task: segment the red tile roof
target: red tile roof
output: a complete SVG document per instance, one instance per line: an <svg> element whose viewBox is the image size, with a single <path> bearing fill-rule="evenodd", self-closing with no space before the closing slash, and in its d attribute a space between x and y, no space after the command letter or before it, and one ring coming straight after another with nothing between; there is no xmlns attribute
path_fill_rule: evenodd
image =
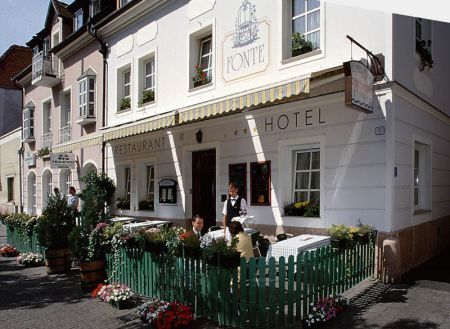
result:
<svg viewBox="0 0 450 329"><path fill-rule="evenodd" d="M9 89L20 89L10 80L25 68L31 64L32 58L32 53L30 48L16 45L12 45L0 58L0 88Z"/></svg>

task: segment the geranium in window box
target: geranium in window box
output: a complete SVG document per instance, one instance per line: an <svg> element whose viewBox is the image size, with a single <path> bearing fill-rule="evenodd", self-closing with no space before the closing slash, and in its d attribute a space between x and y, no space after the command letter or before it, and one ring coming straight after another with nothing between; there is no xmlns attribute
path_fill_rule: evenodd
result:
<svg viewBox="0 0 450 329"><path fill-rule="evenodd" d="M128 199L122 198L118 198L116 202L116 208L118 209L129 210L130 208L130 200Z"/></svg>
<svg viewBox="0 0 450 329"><path fill-rule="evenodd" d="M320 213L320 210L318 205L309 201L302 201L298 202L295 202L284 206L284 212L285 216L290 216L311 217L319 217Z"/></svg>
<svg viewBox="0 0 450 329"><path fill-rule="evenodd" d="M139 210L144 210L153 211L154 209L154 201L152 200L141 200L139 203Z"/></svg>
<svg viewBox="0 0 450 329"><path fill-rule="evenodd" d="M198 65L195 65L195 76L191 79L193 79L193 82L194 88L207 84L211 81L207 76L203 69Z"/></svg>
<svg viewBox="0 0 450 329"><path fill-rule="evenodd" d="M153 102L155 99L155 95L154 90L150 90L152 89L148 90L144 90L142 93L142 100L140 104L141 106L147 103Z"/></svg>
<svg viewBox="0 0 450 329"><path fill-rule="evenodd" d="M293 57L301 55L310 52L314 49L312 42L305 39L304 35L301 34L295 31L292 35L292 49L291 47Z"/></svg>
<svg viewBox="0 0 450 329"><path fill-rule="evenodd" d="M131 104L130 97L125 97L123 98L122 98L120 103L119 110L122 111L126 110L131 108Z"/></svg>

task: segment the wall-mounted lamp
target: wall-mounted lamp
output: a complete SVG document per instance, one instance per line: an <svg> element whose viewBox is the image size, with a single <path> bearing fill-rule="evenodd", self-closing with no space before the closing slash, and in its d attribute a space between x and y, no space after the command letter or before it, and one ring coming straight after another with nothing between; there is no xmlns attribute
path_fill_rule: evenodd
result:
<svg viewBox="0 0 450 329"><path fill-rule="evenodd" d="M203 134L200 128L196 133L196 141L199 143L203 142L202 141Z"/></svg>

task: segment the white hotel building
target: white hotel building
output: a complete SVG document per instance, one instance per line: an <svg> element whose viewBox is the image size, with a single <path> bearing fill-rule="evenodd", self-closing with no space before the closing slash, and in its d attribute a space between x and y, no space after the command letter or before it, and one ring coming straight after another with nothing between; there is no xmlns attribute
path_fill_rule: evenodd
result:
<svg viewBox="0 0 450 329"><path fill-rule="evenodd" d="M450 98L447 85L450 67L446 62L450 54L450 24L347 7L316 0L239 0L124 1L123 6L96 26L96 32L109 46L107 69L107 121L103 136L106 149L106 171L117 183L116 197L124 200L120 206L124 215L171 219L182 224L197 212L203 216L208 226L221 222L223 202L229 181L236 180L243 186L239 194L245 198L260 230L270 235L283 230L290 233L311 232L323 233L334 223L353 225L358 223L373 224L379 231L380 242L387 237L396 237L400 243L402 272L417 265L448 245L450 230ZM347 34L374 54L381 54L385 75L373 84L373 110L368 113L346 106L343 61L367 59L367 53L347 39ZM311 200L319 206L317 217L294 217L284 215L284 206L293 202ZM292 56L291 37L295 31L305 34L314 47L304 55ZM207 82L200 86L194 85L195 65L203 65ZM425 57L427 51L432 56L433 64ZM425 41L425 48L419 48L421 39Z"/></svg>

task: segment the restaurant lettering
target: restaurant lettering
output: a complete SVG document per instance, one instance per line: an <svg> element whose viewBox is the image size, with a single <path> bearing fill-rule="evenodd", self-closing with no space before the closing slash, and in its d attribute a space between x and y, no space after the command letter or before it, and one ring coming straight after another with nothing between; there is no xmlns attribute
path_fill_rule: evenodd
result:
<svg viewBox="0 0 450 329"><path fill-rule="evenodd" d="M115 156L124 156L126 155L146 152L153 152L161 150L166 148L166 140L165 136L160 136L162 137L124 143L116 144L113 148Z"/></svg>

